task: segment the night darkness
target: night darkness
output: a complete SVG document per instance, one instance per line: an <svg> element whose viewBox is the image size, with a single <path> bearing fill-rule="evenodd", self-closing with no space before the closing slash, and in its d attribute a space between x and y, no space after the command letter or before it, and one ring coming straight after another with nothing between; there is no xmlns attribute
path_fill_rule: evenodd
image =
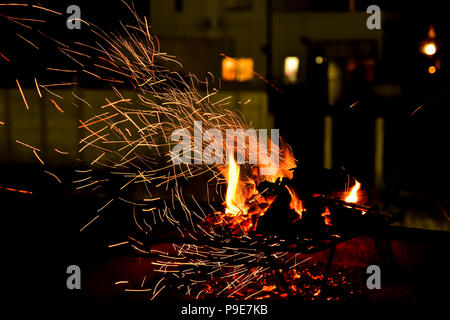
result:
<svg viewBox="0 0 450 320"><path fill-rule="evenodd" d="M298 164L286 187L254 183L256 192L271 192L279 197L268 210L265 203L258 210L267 210L249 237L265 248L269 267L276 271L269 246L264 247L279 237L297 247L303 257L313 257L301 272L304 280L282 280L273 273L277 293L268 292L269 299L248 300L250 303L274 303L268 318L278 318L277 313L292 311L295 304L352 308L358 303L371 306L414 306L448 300L449 232L450 231L450 181L449 151L450 23L444 2L261 0L217 1L217 0L135 0L132 6L143 22L145 15L153 41L158 43L160 51L182 64L156 57L161 64L155 72L162 78L177 73L181 79L170 83L179 92L189 89L193 73L199 80L195 89L203 96L218 88L218 99L229 99L225 110L237 112L257 129L279 129L280 135L291 147ZM179 310L197 296L178 289L192 280L202 283L202 269L170 279L156 301L143 289L154 287L159 278L152 263L162 257L147 257L135 249L168 250L177 229L166 221L143 233L144 220L152 211L139 211L134 204L147 197L149 187L130 182L130 187L122 188L126 179L115 172L117 166L97 168L98 153L83 148L83 140L92 132L84 130L95 109L106 104L117 91L138 102L143 84L111 69L124 67L116 61L135 61L132 54L126 53L119 60L97 49L113 45L101 37L120 33L127 40L123 27L136 26L136 19L122 1L19 1L30 6L0 5L0 200L2 204L2 272L7 300L44 307L59 303L73 309L103 305L138 306L144 310L167 310L167 317L182 319ZM184 220L186 210L200 207L212 215L210 204L216 208L222 207L226 188L204 187L210 176L179 180L179 186L185 191L185 204L174 204L172 189L176 184L171 180L165 190L156 192L155 208L172 207L174 219ZM222 290L221 278L205 280L208 290L201 291L199 304L222 305L242 302L244 296L258 297L256 291L244 291L242 295L214 296ZM333 201L349 190L356 180L360 182L363 208L349 207L342 201ZM95 27L67 28L67 6L76 5L81 9L81 18L95 24ZM367 290L365 267L375 264L381 266L382 290ZM305 239L338 235L315 254L302 253ZM66 269L70 264L79 266L82 273L81 290L68 290ZM371 4L381 8L381 29L368 30L366 10ZM288 202L294 197L285 190L295 189L306 208L299 223ZM91 180L106 178L104 187L78 189L79 173L88 172ZM324 208L335 210L338 222L333 226L323 225ZM105 66L100 74L118 81L101 81L86 70L99 70L99 65ZM287 67L287 57L298 63L291 76ZM352 210L367 213L366 220L352 218ZM318 282L313 274L326 274L331 283ZM423 46L432 42L437 51L426 55ZM167 90L158 82L150 89L156 92ZM108 109L98 109L96 117L106 117ZM264 287L269 292L272 278L265 278ZM191 221L184 221L177 230L191 227ZM265 233L274 235L272 241L258 237ZM38 8L46 8L62 13L61 16ZM227 56L235 69L226 69ZM110 245L127 241L130 246ZM131 169L143 174L138 164ZM225 234L234 239L234 229ZM50 85L56 83L69 84L62 87ZM37 96L39 83L43 97ZM280 278L289 276L288 268ZM120 155L120 148L110 155ZM162 161L151 165L163 167Z"/></svg>

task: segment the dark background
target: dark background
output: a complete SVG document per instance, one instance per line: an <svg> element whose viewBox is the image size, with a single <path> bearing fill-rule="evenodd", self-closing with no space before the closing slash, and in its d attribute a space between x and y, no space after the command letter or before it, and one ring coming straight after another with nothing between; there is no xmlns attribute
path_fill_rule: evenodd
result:
<svg viewBox="0 0 450 320"><path fill-rule="evenodd" d="M361 65L354 71L343 70L342 93L334 106L329 106L327 96L326 65L315 65L314 56L323 49L311 43L306 77L297 84L287 85L279 78L280 70L267 71L268 66L284 57L274 56L269 43L259 50L268 57L262 75L282 90L282 94L256 77L251 81L237 85L223 82L219 85L225 92L230 89L238 92L247 88L256 88L268 95L270 111L274 118L274 126L282 131L282 135L292 146L300 165L310 168L323 168L323 116L329 114L333 115L333 169L345 168L351 174L366 180L368 189L374 184L374 119L381 116L385 119L383 188L395 187L416 192L428 192L444 202L449 190L447 182L450 170L447 164L448 112L448 44L445 40L448 35L448 21L444 7L439 1L432 1L425 4L398 1L377 3L382 11L382 36L380 54L372 57L375 63L369 80ZM23 87L34 88L34 77L38 76L43 83L58 79L72 81L72 76L63 76L44 70L49 65L73 67L64 55L56 53L50 41L40 40L40 50L32 50L17 36L16 32L33 40L33 32L38 29L67 42L84 40L87 44L93 36L85 30L69 30L64 27L66 17L50 17L47 24L32 31L23 30L2 18L1 24L2 35L1 52L12 59L8 64L2 58L0 86L4 88L16 88L15 80L19 79ZM96 2L74 1L82 7L82 18L93 22L107 32L120 29L119 21L133 22L133 18L121 1L111 1L106 5ZM351 1L283 1L272 6L272 14L288 11L318 13L347 13ZM221 48L218 44L210 49L216 62L210 68L199 60L200 73L210 71L218 78L220 74L221 51L227 53L228 39ZM432 58L420 53L420 44L426 37L430 24L436 31L437 52ZM149 21L158 14L158 1L139 1L134 4L138 14L149 16ZM84 88L96 88L105 86L80 73L76 79ZM12 15L17 14L32 16L33 11L27 8L2 8L2 12ZM378 94L376 88L385 84L391 84L400 94ZM68 5L64 1L43 3L63 13ZM355 1L355 12L363 12L371 2ZM6 165L15 164L19 159L4 154L1 162ZM190 62L184 64L184 72L194 72L198 68ZM174 10L184 10L183 1L173 1ZM427 73L428 67L438 62L439 66L435 74ZM5 125L6 144L15 141ZM346 58L358 61L365 58L356 53ZM273 42L283 41L283 36L272 33ZM297 39L305 43L313 40ZM170 53L170 49L163 45L163 49ZM189 40L193 35L185 35ZM183 62L183 56L177 58ZM255 66L257 72L261 66ZM267 30L260 30L265 35Z"/></svg>
<svg viewBox="0 0 450 320"><path fill-rule="evenodd" d="M449 231L449 217L450 168L448 159L449 135L449 24L448 14L443 1L412 2L408 1L354 1L354 12L364 12L368 5L377 4L382 11L381 40L376 46L379 53L359 54L363 41L356 41L354 54L340 59L343 69L342 92L335 104L329 105L327 95L327 54L334 54L329 48L306 38L298 39L307 50L306 73L297 84L286 84L275 67L284 57L276 55L272 43L283 43L283 33L269 31L265 28L255 35L268 41L257 49L265 58L264 67L255 64L255 70L283 92L283 94L256 77L245 83L219 83L222 90L235 92L255 90L267 96L268 109L260 112L273 114L274 125L291 145L302 168L319 176L323 169L324 117L331 114L333 122L332 170L338 174L344 172L358 177L373 200L387 210L404 213L405 217L399 225L423 229ZM5 20L4 15L33 16L37 12L27 8L8 8L0 6L0 52L11 60L0 59L0 89L3 93L2 136L0 187L34 191L32 196L0 188L0 200L2 204L2 246L6 275L14 293L21 298L25 289L33 300L42 290L56 296L65 291L65 274L61 267L71 264L95 266L106 257L97 255L98 250L116 239L117 234L134 228L128 217L109 217L93 231L81 236L78 230L95 215L95 210L104 204L106 198L95 194L85 195L73 194L70 183L59 184L42 172L43 168L33 157L23 156L14 142L18 127L29 135L46 136L46 126L42 125L33 134L27 116L14 118L14 108L23 108L21 99L11 100L12 91L17 93L16 79L26 88L34 89L34 77L48 83L62 78L44 70L49 65L71 66L66 57L56 53L51 41L41 40L39 50L32 50L15 33L19 33L31 40L36 30L25 30ZM120 29L119 20L132 23L133 19L121 1L50 1L43 4L62 13L69 4L78 4L82 11L82 19L94 22L104 30ZM271 16L285 12L316 13L347 13L353 10L351 1L268 1L262 20L267 27L273 23ZM184 63L184 72L211 72L220 79L221 52L237 56L241 52L228 36L209 42L208 53L211 64L199 61L197 65ZM66 16L49 18L47 24L39 28L58 40L90 42L93 38L86 30L71 31L64 27ZM376 180L374 166L375 118L384 119L383 173L381 181ZM75 156L70 161L54 159L44 168L56 173L66 181L74 180L73 169L79 165ZM421 43L426 39L429 25L434 25L438 52L429 58L420 52ZM149 16L149 22L158 15L159 2L154 1L135 1L137 14ZM82 75L77 75L78 90L108 88ZM362 64L351 71L346 67L351 58L360 63L366 58L374 62L369 77ZM173 11L182 14L190 0L162 1L173 4ZM193 38L187 31L168 38L172 44ZM51 123L49 113L44 111L33 115L42 123ZM400 94L380 93L379 88L387 84ZM42 138L40 146L45 153L52 149L48 140ZM236 11L256 8L255 1L244 1L246 9L237 7ZM326 62L320 66L314 62L317 55L322 55ZM430 65L439 66L433 75L427 72ZM9 128L8 116L16 122L14 130ZM121 230L115 228L117 221L124 224ZM108 213L121 210L120 206L111 208ZM196 37L202 39L202 24ZM152 29L158 37L158 24ZM170 53L170 45L162 46ZM178 45L174 50L184 52ZM72 76L63 80L72 81ZM183 62L183 56L176 56Z"/></svg>

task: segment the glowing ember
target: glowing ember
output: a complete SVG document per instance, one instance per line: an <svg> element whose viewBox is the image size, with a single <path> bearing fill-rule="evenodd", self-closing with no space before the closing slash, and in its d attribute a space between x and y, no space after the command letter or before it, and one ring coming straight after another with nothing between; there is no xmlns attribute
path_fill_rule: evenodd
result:
<svg viewBox="0 0 450 320"><path fill-rule="evenodd" d="M267 286L263 286L262 292L263 291L272 291L276 289L276 286L274 285L271 285Z"/></svg>
<svg viewBox="0 0 450 320"><path fill-rule="evenodd" d="M346 202L350 203L354 203L358 202L358 192L360 188L361 184L355 179L355 185L354 185L349 193L349 194L345 200Z"/></svg>
<svg viewBox="0 0 450 320"><path fill-rule="evenodd" d="M336 275L324 277L322 269L324 268L319 264L305 266L299 269L291 269L283 274L283 279L286 283L287 287L283 288L278 277L271 271L267 271L257 270L259 281L249 281L243 274L232 279L242 282L238 285L233 286L223 279L214 279L214 285L210 285L211 279L206 280L206 282L195 285L204 287L198 297L204 299L210 296L233 298L242 299L242 298L255 300L268 299L275 299L273 300L285 299L291 296L303 297L304 299L324 301L333 301L358 299L361 295L361 291L350 280L347 274L340 270Z"/></svg>

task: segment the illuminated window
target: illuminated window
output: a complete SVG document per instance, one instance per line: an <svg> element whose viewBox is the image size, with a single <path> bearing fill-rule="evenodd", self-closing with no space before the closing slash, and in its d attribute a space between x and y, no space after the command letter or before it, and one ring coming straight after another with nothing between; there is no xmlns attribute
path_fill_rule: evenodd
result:
<svg viewBox="0 0 450 320"><path fill-rule="evenodd" d="M225 81L234 81L243 82L251 80L253 77L254 62L252 58L235 58L225 57L222 61L222 79Z"/></svg>
<svg viewBox="0 0 450 320"><path fill-rule="evenodd" d="M238 82L242 82L251 80L253 77L253 73L252 73L254 66L254 64L253 59L249 58L241 58L237 60L236 69L236 79Z"/></svg>
<svg viewBox="0 0 450 320"><path fill-rule="evenodd" d="M284 59L284 77L286 82L291 83L296 83L298 80L299 60L299 58L294 56L289 56Z"/></svg>
<svg viewBox="0 0 450 320"><path fill-rule="evenodd" d="M235 61L233 58L229 58L227 57L222 60L222 79L226 81L234 81L236 77L236 72Z"/></svg>

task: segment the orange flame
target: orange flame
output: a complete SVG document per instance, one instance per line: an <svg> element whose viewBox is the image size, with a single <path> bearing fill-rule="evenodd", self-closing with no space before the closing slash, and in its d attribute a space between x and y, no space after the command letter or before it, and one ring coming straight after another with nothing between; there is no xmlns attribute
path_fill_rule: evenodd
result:
<svg viewBox="0 0 450 320"><path fill-rule="evenodd" d="M231 154L228 166L227 175L227 181L226 202L226 206L225 213L232 215L237 215L242 212L241 205L244 203L239 203L240 198L238 192L240 172L240 169L233 156Z"/></svg>
<svg viewBox="0 0 450 320"><path fill-rule="evenodd" d="M328 207L325 207L325 211L320 215L323 217L324 217L324 221L326 225L332 226L331 221L330 214L331 216L331 214Z"/></svg>
<svg viewBox="0 0 450 320"><path fill-rule="evenodd" d="M303 203L298 197L294 190L291 190L286 184L286 189L287 189L291 197L291 201L289 205L290 209L294 210L299 216L301 220L302 217L302 214L304 210L303 205Z"/></svg>
<svg viewBox="0 0 450 320"><path fill-rule="evenodd" d="M250 230L256 230L257 221L259 217L264 215L277 196L266 192L259 193L256 187L261 181L258 168L265 165L259 162L257 167L251 168L251 178L241 173L240 166L235 160L234 153L228 156L228 163L226 168L222 172L226 179L227 185L225 200L224 205L226 210L215 213L222 218L215 222L219 224L225 223L232 229L234 234L246 234ZM290 169L295 168L295 159L292 154L291 150L287 147L283 147L283 155L280 167L278 169L274 167L269 163L269 167L273 169L268 175L265 175L263 179L274 183L278 178L285 178L292 179L293 173ZM291 197L290 208L298 214L300 219L304 210L302 201L298 197L295 192L286 186Z"/></svg>
<svg viewBox="0 0 450 320"><path fill-rule="evenodd" d="M360 188L361 184L355 179L355 184L352 188L345 200L346 202L350 203L354 203L358 202L358 192Z"/></svg>
<svg viewBox="0 0 450 320"><path fill-rule="evenodd" d="M229 226L233 229L235 234L246 233L251 229L256 229L256 223L254 224L252 219L252 215L256 214L261 216L264 212L259 211L253 212L251 205L249 201L255 197L256 190L254 181L250 179L245 182L240 179L240 168L233 156L232 153L229 158L227 169L223 171L227 182L227 188L225 202L225 214L217 212Z"/></svg>

